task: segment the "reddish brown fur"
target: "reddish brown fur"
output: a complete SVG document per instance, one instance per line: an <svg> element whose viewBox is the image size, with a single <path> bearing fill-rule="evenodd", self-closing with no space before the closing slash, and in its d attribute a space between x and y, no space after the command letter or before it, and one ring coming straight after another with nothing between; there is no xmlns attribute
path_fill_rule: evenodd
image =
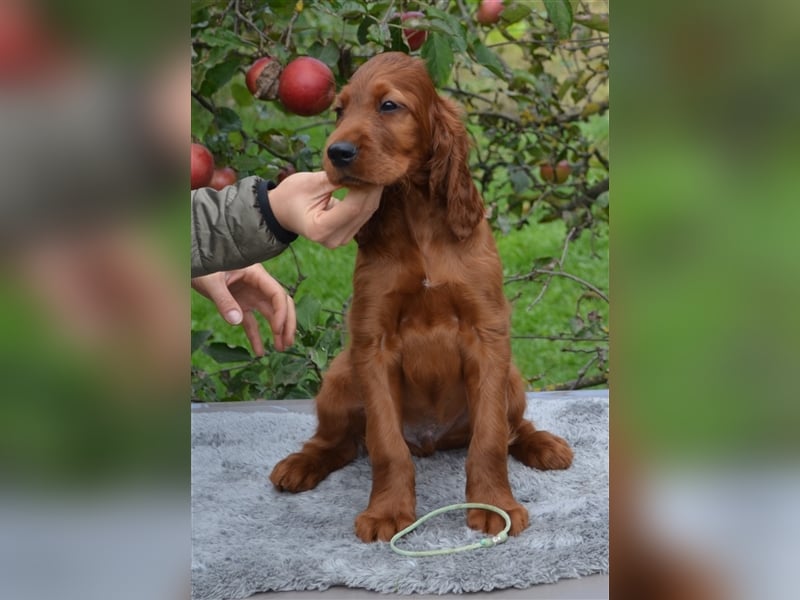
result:
<svg viewBox="0 0 800 600"><path fill-rule="evenodd" d="M352 164L337 168L325 154L325 168L331 180L352 186L362 182L385 185L380 208L359 234L348 347L333 361L316 401L319 424L316 434L300 450L277 464L269 478L278 489L295 492L311 489L331 472L352 461L365 440L374 478L368 506L355 520L356 535L364 541L387 540L415 520L415 485L412 455L428 455L436 450L468 446L466 500L497 505L512 515L512 536L527 527L528 513L511 494L507 472L508 453L528 466L544 469L567 469L574 454L564 439L537 429L522 416L526 405L523 380L511 360L509 333L510 309L503 292L501 264L481 199L468 171L469 140L455 105L437 95L422 62L400 53L387 53L371 59L357 71L336 101L340 116L327 145L348 141L359 150ZM469 526L492 534L503 528L502 518L489 511L469 510L467 518ZM389 99L399 108L383 112L380 106Z"/></svg>

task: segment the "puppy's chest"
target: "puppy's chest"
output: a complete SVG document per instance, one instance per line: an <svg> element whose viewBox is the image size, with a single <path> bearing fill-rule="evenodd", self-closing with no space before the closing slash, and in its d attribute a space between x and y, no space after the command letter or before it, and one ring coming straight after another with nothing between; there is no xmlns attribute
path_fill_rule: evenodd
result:
<svg viewBox="0 0 800 600"><path fill-rule="evenodd" d="M399 325L430 327L436 325L455 323L463 316L467 295L466 285L454 276L454 270L449 271L441 265L420 263L406 269L397 282L397 316Z"/></svg>
<svg viewBox="0 0 800 600"><path fill-rule="evenodd" d="M451 290L455 291L457 287L464 285L467 271L465 260L468 258L448 244L437 244L432 241L433 234L427 232L424 240L416 240L417 244L413 251L400 262L402 277L409 285L410 290L422 293L437 289L441 292Z"/></svg>
<svg viewBox="0 0 800 600"><path fill-rule="evenodd" d="M495 279L491 273L481 271L473 258L461 248L455 248L448 244L424 243L418 238L412 243L405 243L403 252L397 251L380 262L368 263L368 269L361 272L354 290L354 308L357 300L364 313L377 316L367 322L378 323L385 339L403 338L405 347L417 341L415 337L420 336L430 342L433 334L437 340L479 327L493 314L502 312L503 306L495 306L498 294L494 293Z"/></svg>
<svg viewBox="0 0 800 600"><path fill-rule="evenodd" d="M459 379L461 350L467 335L471 340L478 317L470 305L469 295L462 284L450 277L438 276L432 272L415 271L403 291L397 294L396 312L392 317L393 326L384 333L398 351L406 378L419 384L421 388Z"/></svg>

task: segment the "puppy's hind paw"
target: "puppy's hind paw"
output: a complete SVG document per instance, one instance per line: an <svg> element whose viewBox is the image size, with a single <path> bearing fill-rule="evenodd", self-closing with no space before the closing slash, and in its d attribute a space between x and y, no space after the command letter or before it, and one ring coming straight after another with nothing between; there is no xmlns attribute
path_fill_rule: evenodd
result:
<svg viewBox="0 0 800 600"><path fill-rule="evenodd" d="M276 465L268 478L278 490L296 493L312 489L327 476L328 472L320 463L307 455L302 453L294 453L285 458Z"/></svg>

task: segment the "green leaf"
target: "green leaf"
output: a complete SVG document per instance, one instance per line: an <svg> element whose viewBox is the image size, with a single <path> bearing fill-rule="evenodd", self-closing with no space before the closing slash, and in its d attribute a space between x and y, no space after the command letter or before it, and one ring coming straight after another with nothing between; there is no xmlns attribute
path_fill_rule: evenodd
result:
<svg viewBox="0 0 800 600"><path fill-rule="evenodd" d="M467 44L466 40L463 36L457 35L455 36L450 36L449 40L451 48L455 53L459 54L463 54L467 52Z"/></svg>
<svg viewBox="0 0 800 600"><path fill-rule="evenodd" d="M213 121L213 115L203 107L192 97L191 104L191 129L192 135L199 139L203 139L207 132Z"/></svg>
<svg viewBox="0 0 800 600"><path fill-rule="evenodd" d="M206 71L213 66L223 62L227 59L231 51L230 46L218 46L216 47L210 47L207 55L203 63Z"/></svg>
<svg viewBox="0 0 800 600"><path fill-rule="evenodd" d="M533 185L532 181L523 167L514 166L509 169L509 179L516 194L519 194L529 189Z"/></svg>
<svg viewBox="0 0 800 600"><path fill-rule="evenodd" d="M549 19L556 28L560 39L564 39L568 38L571 32L573 15L572 14L572 8L568 0L543 0L546 7Z"/></svg>
<svg viewBox="0 0 800 600"><path fill-rule="evenodd" d="M321 302L314 297L309 295L305 295L296 302L296 317L297 323L301 331L309 331L313 329L317 322L321 309Z"/></svg>
<svg viewBox="0 0 800 600"><path fill-rule="evenodd" d="M500 77L505 77L505 71L502 63L497 55L479 40L473 44L475 58L479 63L487 68L496 75Z"/></svg>
<svg viewBox="0 0 800 600"><path fill-rule="evenodd" d="M304 359L298 359L289 355L285 355L288 361L277 364L273 372L273 380L276 385L288 386L297 384L308 370L308 365Z"/></svg>
<svg viewBox="0 0 800 600"><path fill-rule="evenodd" d="M511 224L509 218L507 214L498 214L496 221L496 225L503 235L508 235L511 230Z"/></svg>
<svg viewBox="0 0 800 600"><path fill-rule="evenodd" d="M432 31L446 34L450 36L456 36L463 35L464 25L453 15L445 11L438 9L431 4L424 8L425 16L426 28Z"/></svg>
<svg viewBox="0 0 800 600"><path fill-rule="evenodd" d="M571 94L570 94L573 101L577 103L578 102L586 97L588 93L587 89L584 87L579 87L572 89Z"/></svg>
<svg viewBox="0 0 800 600"><path fill-rule="evenodd" d="M509 86L511 90L525 90L535 85L537 80L536 76L526 71L519 69L514 69L512 78Z"/></svg>
<svg viewBox="0 0 800 600"><path fill-rule="evenodd" d="M357 30L357 39L359 43L363 45L367 43L370 27L376 23L373 18L369 17L362 20Z"/></svg>
<svg viewBox="0 0 800 600"><path fill-rule="evenodd" d="M391 42L391 36L390 29L387 23L380 22L375 26L369 28L367 37L368 41L371 41L383 47L387 47Z"/></svg>
<svg viewBox="0 0 800 600"><path fill-rule="evenodd" d="M206 72L204 80L199 91L203 95L208 97L210 96L228 82L237 71L241 63L241 59L237 57L215 65Z"/></svg>
<svg viewBox="0 0 800 600"><path fill-rule="evenodd" d="M526 18L532 12L532 7L526 3L517 2L503 8L500 14L500 17L502 21L508 24L512 24L520 21Z"/></svg>
<svg viewBox="0 0 800 600"><path fill-rule="evenodd" d="M246 107L254 104L254 98L247 87L239 82L236 82L231 85L231 94L239 107Z"/></svg>
<svg viewBox="0 0 800 600"><path fill-rule="evenodd" d="M534 80L534 86L539 96L545 99L550 98L554 90L556 83L555 77L547 73L544 73Z"/></svg>
<svg viewBox="0 0 800 600"><path fill-rule="evenodd" d="M251 360L252 356L246 348L239 346L231 346L223 342L213 342L202 349L205 353L218 363L244 362Z"/></svg>
<svg viewBox="0 0 800 600"><path fill-rule="evenodd" d="M576 84L576 76L572 75L565 78L560 84L556 93L559 99L562 100L571 87Z"/></svg>
<svg viewBox="0 0 800 600"><path fill-rule="evenodd" d="M454 60L454 55L447 37L439 33L432 32L425 43L422 48L422 58L425 60L428 72L433 80L435 86L440 87L444 86L450 77Z"/></svg>
<svg viewBox="0 0 800 600"><path fill-rule="evenodd" d="M457 35L453 28L451 23L446 20L433 18L428 21L425 28L432 32L436 32L444 34L449 36L453 36Z"/></svg>
<svg viewBox="0 0 800 600"><path fill-rule="evenodd" d="M403 34L403 28L399 25L390 28L390 42L391 44L388 49L394 51L408 52L409 48Z"/></svg>
<svg viewBox="0 0 800 600"><path fill-rule="evenodd" d="M200 32L197 38L209 46L215 47L217 46L226 47L230 46L237 47L244 46L245 42L238 35L227 29L219 27L209 27Z"/></svg>
<svg viewBox="0 0 800 600"><path fill-rule="evenodd" d="M344 19L360 18L366 13L366 8L357 2L346 2L335 12Z"/></svg>
<svg viewBox="0 0 800 600"><path fill-rule="evenodd" d="M213 6L217 0L191 0L191 9L192 13L194 13L209 7Z"/></svg>
<svg viewBox="0 0 800 600"><path fill-rule="evenodd" d="M227 107L220 107L216 109L215 122L220 130L226 132L239 130L243 127L239 116L237 112Z"/></svg>
<svg viewBox="0 0 800 600"><path fill-rule="evenodd" d="M569 322L570 328L573 334L574 335L578 335L583 331L584 327L583 320L578 316L577 316L570 319Z"/></svg>
<svg viewBox="0 0 800 600"><path fill-rule="evenodd" d="M602 32L609 33L609 18L607 14L597 14L585 13L576 15L575 14L574 21L590 29Z"/></svg>
<svg viewBox="0 0 800 600"><path fill-rule="evenodd" d="M536 222L543 224L553 222L560 219L561 215L556 211L552 211L545 214Z"/></svg>
<svg viewBox="0 0 800 600"><path fill-rule="evenodd" d="M326 368L328 360L328 353L324 350L320 348L312 348L309 353L309 356L311 360L318 369L323 370Z"/></svg>
<svg viewBox="0 0 800 600"><path fill-rule="evenodd" d="M333 42L331 41L324 45L316 41L308 50L308 55L316 58L330 67L335 68L339 59L340 53L338 46Z"/></svg>
<svg viewBox="0 0 800 600"><path fill-rule="evenodd" d="M259 157L240 155L234 156L233 166L241 175L250 174L255 174L256 171L264 167L266 161Z"/></svg>
<svg viewBox="0 0 800 600"><path fill-rule="evenodd" d="M212 335L212 331L208 330L197 331L193 330L191 332L191 353L193 353L202 346L205 341Z"/></svg>

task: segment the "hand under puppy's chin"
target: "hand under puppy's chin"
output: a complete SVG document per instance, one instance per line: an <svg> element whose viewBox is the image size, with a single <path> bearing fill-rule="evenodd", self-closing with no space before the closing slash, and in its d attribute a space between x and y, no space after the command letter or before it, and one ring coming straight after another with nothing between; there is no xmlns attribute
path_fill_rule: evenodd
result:
<svg viewBox="0 0 800 600"><path fill-rule="evenodd" d="M373 187L380 185L372 182L365 181L359 178L338 172L337 170L332 172L328 172L328 178L333 184L350 189L363 189Z"/></svg>
<svg viewBox="0 0 800 600"><path fill-rule="evenodd" d="M338 186L356 189L366 188L381 184L363 179L355 176L344 170L334 167L326 157L323 161L323 167L331 183Z"/></svg>

